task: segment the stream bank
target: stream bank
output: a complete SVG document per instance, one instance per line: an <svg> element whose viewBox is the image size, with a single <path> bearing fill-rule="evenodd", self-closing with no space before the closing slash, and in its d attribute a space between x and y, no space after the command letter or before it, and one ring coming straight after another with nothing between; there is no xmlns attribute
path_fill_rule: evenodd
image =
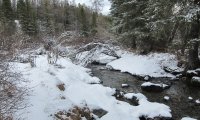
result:
<svg viewBox="0 0 200 120"><path fill-rule="evenodd" d="M115 71L106 69L106 66L102 65L92 65L94 64L87 66L92 70L92 74L97 77L101 79L103 83L102 82L103 85L108 87L115 88L118 90L122 91L125 93L141 93L145 95L148 99L149 101L163 103L167 105L171 108L172 112L173 119L178 120L179 120L184 117L189 116L198 119L200 119L200 115L199 113L200 109L200 105L195 103L196 99L200 98L200 89L196 87L193 87L189 86L182 81L181 80L175 81L171 80L171 78L153 78L152 77L151 82L158 83L162 82L163 83L170 83L172 84L170 88L165 90L162 92L146 92L141 89L141 84L145 82L145 81L140 80L135 76L133 76L127 73L122 73L118 71ZM122 88L122 84L127 84L130 86L126 88ZM169 100L165 100L164 98L165 96L169 96ZM193 100L189 100L188 96L193 98Z"/></svg>

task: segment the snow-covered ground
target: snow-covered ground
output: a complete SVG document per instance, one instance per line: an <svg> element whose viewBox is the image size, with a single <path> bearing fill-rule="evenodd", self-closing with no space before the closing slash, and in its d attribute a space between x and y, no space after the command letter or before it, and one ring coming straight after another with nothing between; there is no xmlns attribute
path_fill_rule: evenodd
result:
<svg viewBox="0 0 200 120"><path fill-rule="evenodd" d="M154 53L147 55L139 55L131 53L127 53L122 55L121 54L121 58L113 61L107 64L107 67L110 68L117 70L119 70L122 72L127 72L134 75L147 76L147 75L153 77L175 77L171 74L167 73L162 69L165 67L173 68L174 69L178 69L177 65L177 61L175 56L167 53Z"/></svg>
<svg viewBox="0 0 200 120"><path fill-rule="evenodd" d="M109 112L100 119L102 120L139 120L139 116L145 116L154 117L158 116L171 117L171 111L169 107L163 104L157 103L152 103L148 101L146 97L138 97L140 100L138 106L133 106L125 102L120 101L116 100L116 98L112 96L115 92L115 90L104 86L100 84L93 84L96 83L101 83L99 78L90 76L90 70L80 66L73 64L69 59L65 58L59 58L56 65L52 65L48 64L47 57L46 55L41 55L36 57L36 67L32 68L29 63L13 63L16 67L15 70L21 72L24 78L29 81L23 85L26 85L32 89L31 95L27 97L27 101L31 106L16 113L16 117L22 117L26 120L52 120L55 113L63 110L67 111L74 106L83 106L85 103L90 109L101 108ZM114 68L119 69L123 67L128 69L122 69L122 71L128 71L134 74L146 74L154 76L172 76L168 74L163 72L161 68L157 62L167 59L165 58L158 60L158 61L149 56L146 57L140 56L137 58L132 55L128 55L123 57L120 59L113 62L109 63ZM61 91L57 86L62 84L65 88ZM130 69L130 67L134 67L135 65L139 72L135 70ZM146 68L145 72L141 71ZM138 62L138 64L134 64L134 62ZM129 63L124 63L127 61ZM141 94L137 94L141 96Z"/></svg>

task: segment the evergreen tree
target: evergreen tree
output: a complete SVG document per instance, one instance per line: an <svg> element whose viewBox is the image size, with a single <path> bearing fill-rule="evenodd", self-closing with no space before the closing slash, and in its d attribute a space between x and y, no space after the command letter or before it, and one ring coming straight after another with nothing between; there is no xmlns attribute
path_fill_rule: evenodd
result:
<svg viewBox="0 0 200 120"><path fill-rule="evenodd" d="M112 5L111 8L111 14L113 18L113 30L120 36L119 38L125 43L129 45L131 44L131 47L136 48L142 53L147 53L152 50L156 49L160 50L166 48L168 43L174 35L171 30L172 30L174 25L176 24L172 21L172 9L174 6L175 2L174 2L170 0L163 1L157 0L128 0L124 1L116 0L111 0Z"/></svg>
<svg viewBox="0 0 200 120"><path fill-rule="evenodd" d="M91 29L91 34L94 35L97 33L97 29L96 31L97 25L97 14L99 13L93 12L92 15Z"/></svg>
<svg viewBox="0 0 200 120"><path fill-rule="evenodd" d="M2 20L4 34L12 34L15 30L14 16L11 4L11 1L9 0L2 0L2 4L1 9L2 9L1 14L2 12L1 22Z"/></svg>
<svg viewBox="0 0 200 120"><path fill-rule="evenodd" d="M89 28L88 22L85 11L84 7L81 5L79 5L80 12L79 10L80 13L79 16L80 14L79 18L80 26L81 34L85 36L88 36Z"/></svg>
<svg viewBox="0 0 200 120"><path fill-rule="evenodd" d="M44 12L43 10L44 14L44 18L43 16L44 25L46 30L47 35L51 36L55 34L54 21L52 17L53 17L51 13L51 9L50 2L49 0L45 0L44 3L43 8L44 6Z"/></svg>
<svg viewBox="0 0 200 120"><path fill-rule="evenodd" d="M29 0L23 1L25 0L18 0L17 7L18 18L20 21L20 22L22 29L24 32L25 33L29 35L33 36L37 35L38 31L37 22L36 13L34 9L33 10L30 4Z"/></svg>

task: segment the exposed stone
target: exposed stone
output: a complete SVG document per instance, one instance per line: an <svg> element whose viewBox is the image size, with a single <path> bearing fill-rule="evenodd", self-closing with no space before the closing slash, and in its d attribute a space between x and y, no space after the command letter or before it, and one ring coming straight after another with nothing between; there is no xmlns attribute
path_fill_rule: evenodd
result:
<svg viewBox="0 0 200 120"><path fill-rule="evenodd" d="M92 111L94 115L98 116L100 118L107 114L108 112L102 109L95 109Z"/></svg>
<svg viewBox="0 0 200 120"><path fill-rule="evenodd" d="M65 91L65 84L58 84L57 87L58 87L60 91Z"/></svg>

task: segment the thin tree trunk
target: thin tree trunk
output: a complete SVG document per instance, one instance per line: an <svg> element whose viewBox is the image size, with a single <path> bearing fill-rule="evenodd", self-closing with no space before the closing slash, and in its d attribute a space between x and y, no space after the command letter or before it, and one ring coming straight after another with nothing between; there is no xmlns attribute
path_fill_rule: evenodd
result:
<svg viewBox="0 0 200 120"><path fill-rule="evenodd" d="M174 26L172 31L168 39L168 43L171 43L173 40L175 36L177 30L179 26L179 22L177 21Z"/></svg>
<svg viewBox="0 0 200 120"><path fill-rule="evenodd" d="M188 69L195 69L199 67L200 66L200 62L198 56L198 51L199 43L197 42L193 42L191 46L191 49L189 49L188 62Z"/></svg>

